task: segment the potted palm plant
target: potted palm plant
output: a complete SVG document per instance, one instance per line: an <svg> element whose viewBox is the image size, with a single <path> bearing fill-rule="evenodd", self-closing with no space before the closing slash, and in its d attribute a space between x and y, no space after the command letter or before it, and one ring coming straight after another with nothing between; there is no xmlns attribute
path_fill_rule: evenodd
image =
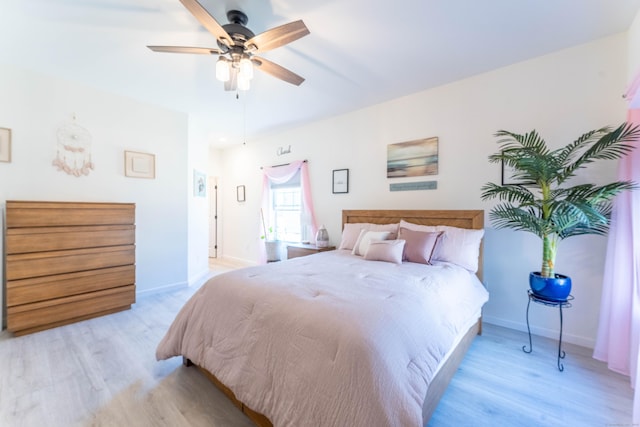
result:
<svg viewBox="0 0 640 427"><path fill-rule="evenodd" d="M587 184L566 185L577 171L598 160L611 160L623 157L634 148L629 144L640 136L640 128L624 123L614 129L607 127L585 133L572 143L552 151L535 130L522 135L503 130L496 132L501 151L489 156L489 162L500 163L512 169L514 181L525 183L520 185L487 183L481 188L483 200L498 199L499 203L490 210L489 219L496 228L508 228L533 233L542 239L542 263L540 271L530 273L530 287L536 296L555 301L566 301L571 291L571 277L555 273L555 266L558 241L569 237L586 234L605 235L608 230L613 198L621 192L635 188L635 183L627 181L616 181L605 185Z"/></svg>

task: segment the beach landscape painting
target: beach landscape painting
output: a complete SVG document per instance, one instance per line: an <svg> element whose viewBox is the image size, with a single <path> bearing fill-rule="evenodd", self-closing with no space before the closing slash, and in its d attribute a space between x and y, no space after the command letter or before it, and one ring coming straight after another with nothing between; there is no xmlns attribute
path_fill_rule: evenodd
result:
<svg viewBox="0 0 640 427"><path fill-rule="evenodd" d="M438 137L427 138L388 145L387 160L387 178L426 176L438 174Z"/></svg>

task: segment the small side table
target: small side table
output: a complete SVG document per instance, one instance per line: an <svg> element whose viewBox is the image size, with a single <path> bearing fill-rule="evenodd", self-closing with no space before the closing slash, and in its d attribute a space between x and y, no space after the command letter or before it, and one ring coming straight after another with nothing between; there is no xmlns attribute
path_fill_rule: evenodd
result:
<svg viewBox="0 0 640 427"><path fill-rule="evenodd" d="M335 250L335 246L332 246L320 248L314 244L296 243L289 243L287 246L287 259L305 256L321 252Z"/></svg>
<svg viewBox="0 0 640 427"><path fill-rule="evenodd" d="M521 349L526 353L532 353L532 341L529 320L529 309L532 301L539 304L551 307L559 307L560 323L560 328L558 344L558 351L557 364L559 371L563 372L564 367L560 360L565 358L566 354L562 349L563 314L562 312L563 308L569 308L572 306L571 301L575 298L571 295L564 301L556 301L545 299L534 294L532 290L527 290L528 296L528 300L526 316L527 325L529 342L529 350L526 349L526 344Z"/></svg>

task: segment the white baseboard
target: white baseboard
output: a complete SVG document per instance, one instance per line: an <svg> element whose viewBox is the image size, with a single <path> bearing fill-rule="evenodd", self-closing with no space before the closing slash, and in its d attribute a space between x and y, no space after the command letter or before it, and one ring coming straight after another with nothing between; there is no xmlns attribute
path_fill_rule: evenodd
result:
<svg viewBox="0 0 640 427"><path fill-rule="evenodd" d="M196 275L188 279L188 286L200 285L201 283L210 277L211 273L212 272L208 269L204 271L203 271Z"/></svg>
<svg viewBox="0 0 640 427"><path fill-rule="evenodd" d="M526 323L520 323L498 318L483 315L483 322L516 330L524 332L527 332L527 328ZM569 343L592 349L595 347L595 342L593 339L566 333L566 331L563 331L563 342ZM559 336L559 330L556 330L531 326L531 333L535 335L557 340Z"/></svg>
<svg viewBox="0 0 640 427"><path fill-rule="evenodd" d="M238 266L239 267L254 266L259 265L259 263L255 261L229 256L221 256L216 258L217 259L225 263L227 263Z"/></svg>
<svg viewBox="0 0 640 427"><path fill-rule="evenodd" d="M136 289L136 295L138 296L151 295L156 293L160 293L170 291L172 291L185 288L189 286L187 282L176 282L178 283L169 284L161 286L148 289L140 290Z"/></svg>

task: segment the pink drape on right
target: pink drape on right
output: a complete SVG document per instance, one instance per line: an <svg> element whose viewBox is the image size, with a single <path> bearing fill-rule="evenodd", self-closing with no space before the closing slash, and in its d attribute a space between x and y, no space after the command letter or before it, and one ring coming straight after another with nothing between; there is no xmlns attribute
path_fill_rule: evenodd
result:
<svg viewBox="0 0 640 427"><path fill-rule="evenodd" d="M640 189L625 192L616 197L612 214L611 228L609 232L603 284L599 328L593 357L606 362L611 370L630 376L631 385L634 389L633 423L640 423L640 377L638 376L640 336ZM640 141L634 141L635 148L631 153L620 160L617 179L634 181L640 185ZM630 108L628 112L628 122L640 126L640 109ZM633 100L640 82L640 74L635 80L627 94L628 100Z"/></svg>

